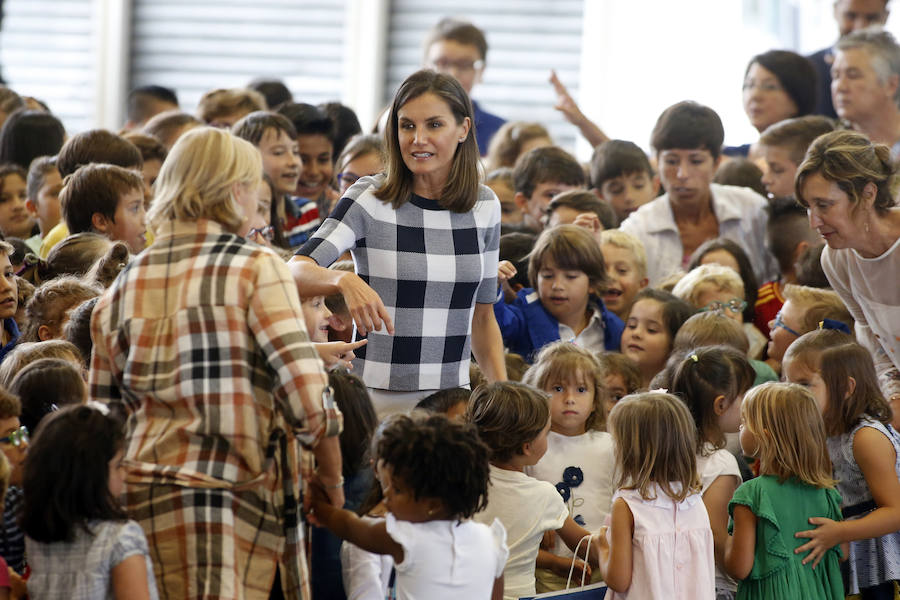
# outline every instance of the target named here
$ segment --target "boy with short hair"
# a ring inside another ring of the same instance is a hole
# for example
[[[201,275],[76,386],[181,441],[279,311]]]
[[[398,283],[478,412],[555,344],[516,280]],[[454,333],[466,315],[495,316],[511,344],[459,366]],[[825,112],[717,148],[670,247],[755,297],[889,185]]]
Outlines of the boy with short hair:
[[[244,88],[235,88],[231,89],[217,89],[206,92],[201,98],[198,104],[197,111],[198,118],[212,127],[225,128],[230,128],[243,117],[252,112],[267,109],[265,98],[258,92]]]
[[[770,126],[762,133],[757,144],[757,149],[765,160],[767,168],[761,180],[770,198],[785,197],[794,198],[794,177],[799,166],[802,162],[808,148],[815,139],[821,135],[834,131],[836,124],[832,119],[818,115],[810,115],[781,121]]]
[[[441,20],[429,32],[424,45],[424,64],[428,67],[456,78],[470,97],[473,87],[482,80],[488,48],[486,38],[483,31],[470,22],[448,17]],[[476,101],[472,99],[475,133],[476,139],[481,157],[487,155],[491,139],[505,122],[502,118],[484,111]]]
[[[556,195],[549,204],[546,212],[547,216],[547,227],[551,227],[561,224],[576,224],[584,226],[590,225],[589,229],[597,235],[602,231],[617,227],[618,222],[615,214],[611,206],[591,192],[586,190],[570,190]],[[583,215],[591,217],[588,221],[578,219]]]
[[[546,230],[540,235],[529,257],[528,272],[531,287],[520,290],[512,304],[506,304],[501,293],[494,305],[494,311],[504,342],[511,352],[521,355],[529,364],[546,344],[560,340],[570,341],[591,351],[618,350],[624,326],[623,321],[607,309],[598,295],[607,283],[605,261],[596,240],[585,228],[573,225],[561,225]],[[501,262],[498,279],[506,279],[514,269],[510,263]]]
[[[258,148],[262,156],[264,173],[272,180],[278,198],[273,200],[278,208],[277,213],[283,220],[283,235],[289,246],[295,248],[303,244],[320,225],[319,213],[314,202],[305,199],[301,202],[292,197],[297,187],[301,172],[301,163],[296,129],[289,119],[281,114],[269,111],[257,111],[246,116],[234,125],[233,134],[250,142]]]
[[[595,148],[590,165],[591,190],[611,206],[615,212],[620,224],[627,216],[657,196],[659,188],[659,178],[655,176],[647,156],[637,145],[629,141],[619,140],[609,140]]]
[[[118,166],[140,172],[143,167],[143,160],[137,147],[120,136],[104,129],[94,129],[74,135],[64,144],[57,156],[57,168],[63,180],[76,171],[79,167],[93,163],[103,163]],[[53,247],[70,234],[66,223],[63,219],[45,235],[40,248],[40,257],[46,259]]]
[[[560,148],[551,146],[534,149],[521,156],[514,167],[513,178],[515,193],[515,201],[523,213],[523,222],[527,228],[537,232],[543,230],[546,210],[554,196],[562,192],[585,187],[585,177],[582,168],[575,158]]]
[[[617,229],[610,229],[600,233],[600,245],[606,264],[608,280],[601,297],[606,307],[624,321],[626,320],[637,293],[648,285],[646,252],[640,240],[634,236]]]
[[[60,215],[59,194],[62,188],[62,179],[56,165],[56,157],[43,156],[33,160],[28,170],[26,185],[26,207],[38,223],[39,233],[27,239],[26,242],[33,252],[38,253],[44,236],[60,222]]]
[[[797,283],[797,264],[808,249],[824,244],[816,230],[810,228],[806,210],[794,200],[793,196],[776,196],[769,201],[769,219],[767,225],[767,243],[779,266],[780,278],[765,283],[759,288],[755,308],[754,323],[759,330],[767,335],[769,331],[769,323],[782,308],[785,301],[783,293],[784,285]]]
[[[322,110],[313,105],[300,103],[291,103],[280,106],[278,112],[290,120],[297,132],[296,136],[302,167],[296,189],[293,193],[295,204],[301,209],[307,199],[315,202],[319,218],[324,219],[330,213],[332,206],[338,199],[336,191],[331,187],[334,167],[334,122]]]
[[[124,127],[127,131],[142,128],[146,122],[157,114],[179,108],[177,96],[174,90],[159,85],[148,85],[138,87],[129,92],[127,104],[127,121]]]
[[[86,232],[96,232],[114,241],[123,241],[135,255],[145,248],[146,225],[142,178],[137,172],[117,166],[106,164],[89,164],[77,170],[68,180],[60,195],[60,203],[64,219],[71,234]]]

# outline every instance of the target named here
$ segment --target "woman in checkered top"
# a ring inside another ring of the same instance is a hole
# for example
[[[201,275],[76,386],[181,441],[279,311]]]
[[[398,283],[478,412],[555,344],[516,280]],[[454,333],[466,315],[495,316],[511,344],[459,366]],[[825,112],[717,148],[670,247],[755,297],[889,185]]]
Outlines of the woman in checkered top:
[[[355,324],[357,338],[365,336],[369,343],[358,351],[355,367],[366,384],[379,415],[412,408],[418,400],[440,389],[469,385],[469,364],[472,354],[490,381],[505,379],[502,340],[491,308],[495,296],[499,238],[500,206],[491,189],[480,184],[481,177],[471,101],[455,78],[423,69],[410,76],[400,87],[391,106],[386,133],[386,173],[362,178],[347,191],[315,235],[298,252],[290,264],[302,296],[343,293]],[[348,249],[352,253],[357,274],[324,269]]]

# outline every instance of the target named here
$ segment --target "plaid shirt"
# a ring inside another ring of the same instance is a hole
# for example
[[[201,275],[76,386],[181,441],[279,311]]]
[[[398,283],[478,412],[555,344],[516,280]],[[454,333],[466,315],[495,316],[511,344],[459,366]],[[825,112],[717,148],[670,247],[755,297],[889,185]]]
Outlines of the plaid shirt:
[[[165,226],[153,245],[130,264],[96,305],[91,326],[94,348],[90,376],[91,397],[99,401],[123,405],[129,415],[127,508],[144,528],[151,546],[161,597],[184,597],[201,593],[221,597],[266,597],[279,559],[287,589],[307,588],[298,531],[298,439],[313,446],[323,435],[336,435],[341,428],[340,412],[323,408],[322,391],[327,379],[307,335],[295,285],[285,264],[270,251],[225,231],[217,223],[202,220],[196,223],[176,222]]]
[[[465,386],[469,383],[470,343],[472,318],[475,302],[493,304],[495,294],[499,251],[500,205],[492,191],[484,185],[480,187],[478,199],[472,210],[462,213],[447,211],[435,201],[415,195],[398,209],[375,197],[374,190],[384,179],[381,175],[363,178],[351,187],[316,233],[297,253],[310,257],[321,265],[329,265],[347,250],[352,250],[357,274],[378,293],[396,327],[393,337],[383,330],[368,333],[368,344],[358,350],[354,367],[368,387],[396,391],[414,391]]]

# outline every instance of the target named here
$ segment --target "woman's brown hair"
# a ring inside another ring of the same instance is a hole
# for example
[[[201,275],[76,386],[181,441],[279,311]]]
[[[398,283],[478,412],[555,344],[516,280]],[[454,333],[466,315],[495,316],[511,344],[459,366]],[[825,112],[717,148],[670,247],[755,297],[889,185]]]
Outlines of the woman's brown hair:
[[[434,199],[444,208],[453,212],[465,213],[472,209],[477,201],[481,177],[479,155],[475,134],[473,107],[468,95],[455,78],[432,70],[424,69],[409,76],[401,85],[392,103],[385,132],[386,149],[385,182],[375,193],[376,197],[398,208],[411,199],[413,194],[413,174],[405,164],[399,144],[399,110],[409,102],[429,92],[447,104],[458,126],[469,118],[470,128],[464,140],[458,144],[447,180],[439,198]]]

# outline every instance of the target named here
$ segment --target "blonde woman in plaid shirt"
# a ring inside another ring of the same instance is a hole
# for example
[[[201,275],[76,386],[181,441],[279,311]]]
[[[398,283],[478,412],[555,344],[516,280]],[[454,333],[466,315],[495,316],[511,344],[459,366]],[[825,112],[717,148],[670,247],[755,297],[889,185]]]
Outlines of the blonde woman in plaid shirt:
[[[362,178],[345,193],[321,227],[291,261],[292,272],[304,295],[343,294],[354,321],[357,339],[365,335],[369,343],[358,352],[354,367],[368,387],[377,412],[382,415],[412,408],[420,399],[438,390],[469,385],[469,359],[473,355],[489,381],[506,380],[502,340],[493,312],[499,249],[500,205],[492,191],[481,184],[478,149],[474,134],[472,105],[465,91],[453,77],[422,69],[406,79],[397,92],[390,111],[385,136],[386,174]],[[324,269],[348,249],[353,256],[357,274]]]
[[[259,152],[249,143],[220,130],[201,128],[185,134],[174,146],[162,168],[149,217],[156,236],[153,245],[134,259],[95,306],[91,329],[94,346],[90,377],[91,397],[125,411],[128,416],[126,510],[145,530],[161,597],[257,599],[309,597],[298,506],[300,464],[298,442],[313,449],[320,476],[334,505],[342,507],[341,461],[337,435],[341,427],[340,413],[322,398],[326,380],[322,364],[307,335],[296,288],[285,264],[270,250],[243,239],[256,206],[262,170]]]

